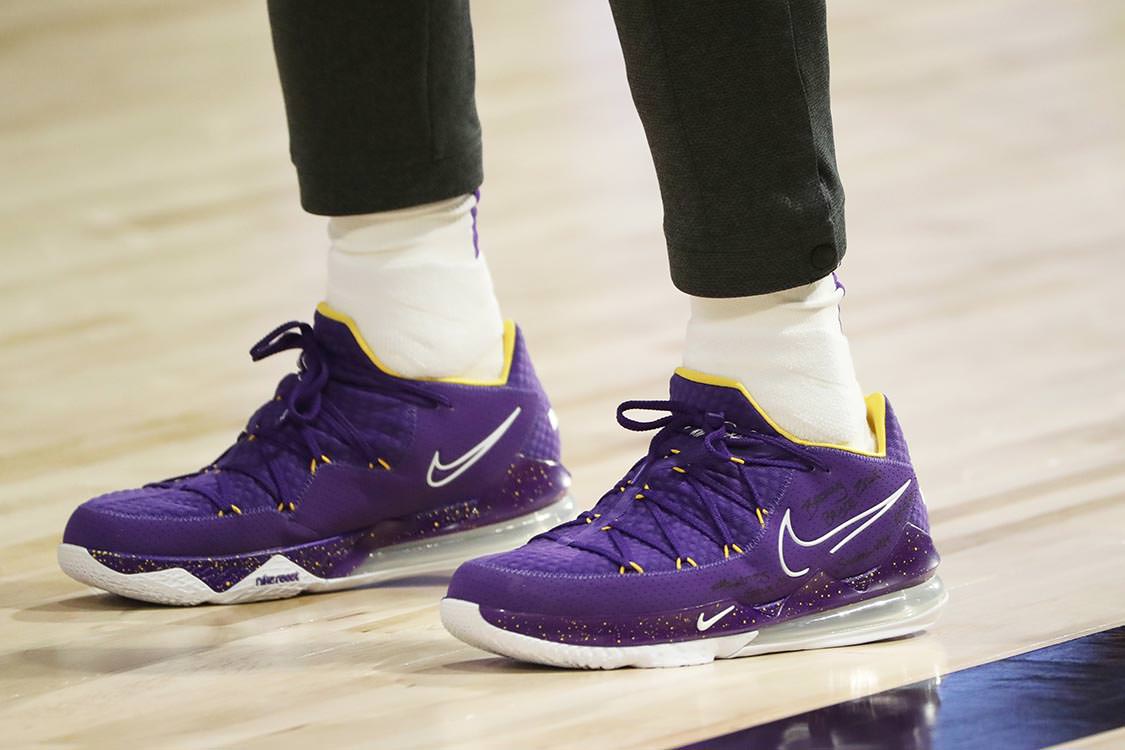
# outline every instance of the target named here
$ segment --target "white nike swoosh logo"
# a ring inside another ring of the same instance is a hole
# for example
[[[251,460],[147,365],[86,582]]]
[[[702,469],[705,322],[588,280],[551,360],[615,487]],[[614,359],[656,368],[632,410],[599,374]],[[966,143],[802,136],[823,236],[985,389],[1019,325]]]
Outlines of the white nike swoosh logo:
[[[782,570],[790,577],[799,577],[809,572],[809,567],[796,572],[787,566],[784,555],[784,541],[786,537],[796,544],[807,548],[816,546],[828,540],[858,522],[863,521],[829,550],[831,555],[885,514],[900,498],[911,484],[912,480],[907,480],[904,484],[888,497],[865,511],[849,519],[823,535],[813,540],[804,540],[798,537],[793,530],[788,507],[781,522],[778,534],[778,554]]]
[[[736,607],[733,604],[710,618],[705,618],[702,612],[699,614],[696,625],[698,631],[702,632],[707,630],[733,611]]]
[[[440,451],[435,451],[426,476],[427,485],[436,488],[444,486],[453,481],[470,468],[478,461],[500,440],[522,411],[521,407],[516,407],[512,413],[490,434],[459,457],[448,463],[443,463],[440,458]],[[437,472],[451,472],[443,477],[436,478]]]

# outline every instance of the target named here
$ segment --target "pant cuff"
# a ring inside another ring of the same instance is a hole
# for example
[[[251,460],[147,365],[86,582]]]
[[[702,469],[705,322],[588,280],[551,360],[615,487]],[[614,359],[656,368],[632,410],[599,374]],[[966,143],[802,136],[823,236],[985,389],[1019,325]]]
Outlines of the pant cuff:
[[[797,287],[817,281],[835,270],[843,259],[847,247],[842,214],[830,227],[810,232],[806,235],[787,237],[784,242],[773,243],[757,238],[740,241],[727,238],[722,243],[703,245],[669,242],[669,258],[672,281],[678,289],[692,296],[715,298],[725,298],[760,295]]]
[[[481,147],[478,143],[459,154],[426,163],[396,164],[380,159],[355,158],[354,165],[339,165],[330,170],[313,171],[297,167],[302,207],[309,213],[326,216],[339,216],[389,211],[442,200],[474,192],[481,185],[483,178]]]

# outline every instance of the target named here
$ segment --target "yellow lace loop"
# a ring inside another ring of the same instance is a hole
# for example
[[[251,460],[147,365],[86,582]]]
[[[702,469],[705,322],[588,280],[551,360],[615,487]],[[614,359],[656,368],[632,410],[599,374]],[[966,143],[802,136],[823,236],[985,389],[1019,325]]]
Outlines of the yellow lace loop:
[[[724,559],[729,559],[730,555],[730,551],[733,549],[737,554],[743,554],[744,552],[742,548],[737,544],[732,543],[728,544],[724,544],[723,548],[724,554]]]

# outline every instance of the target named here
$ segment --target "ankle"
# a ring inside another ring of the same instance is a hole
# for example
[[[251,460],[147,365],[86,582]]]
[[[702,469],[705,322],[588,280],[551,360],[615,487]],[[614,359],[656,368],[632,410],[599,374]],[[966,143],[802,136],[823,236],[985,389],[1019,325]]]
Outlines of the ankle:
[[[866,407],[856,376],[848,342],[839,324],[839,305],[844,293],[831,275],[812,284],[766,295],[725,299],[692,298],[683,363],[689,368],[734,379],[742,383],[766,413],[785,430],[802,439],[847,446],[859,450],[873,450],[875,440],[866,418]]]
[[[413,378],[468,377],[485,379],[497,377],[503,368],[503,323],[488,267],[476,244],[476,197],[472,195],[384,213],[332,218],[329,223],[331,245],[328,257],[327,302],[352,317],[380,359],[399,374]]]

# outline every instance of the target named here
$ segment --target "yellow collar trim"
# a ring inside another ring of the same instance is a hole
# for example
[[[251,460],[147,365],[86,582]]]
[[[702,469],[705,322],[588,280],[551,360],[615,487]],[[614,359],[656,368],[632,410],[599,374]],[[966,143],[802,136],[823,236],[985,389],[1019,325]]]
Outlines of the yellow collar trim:
[[[345,325],[357,343],[373,364],[381,371],[394,377],[411,380],[479,386],[497,386],[504,385],[508,382],[513,360],[515,344],[515,323],[505,319],[503,335],[504,365],[499,378],[490,380],[477,380],[451,377],[431,378],[412,378],[399,374],[380,360],[363,336],[354,320],[350,316],[335,309],[326,302],[320,302],[317,307],[317,312],[326,317]]]
[[[836,449],[862,455],[881,458],[886,456],[886,402],[884,394],[876,392],[869,395],[865,398],[868,422],[874,432],[876,440],[876,448],[874,452],[863,451],[844,445],[817,442],[805,440],[794,435],[783,428],[769,416],[755,400],[743,384],[735,380],[681,367],[676,369],[675,374],[688,380],[702,384],[735,389],[739,391],[771,427],[788,440],[801,445]]]

